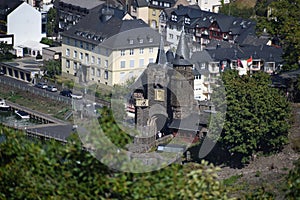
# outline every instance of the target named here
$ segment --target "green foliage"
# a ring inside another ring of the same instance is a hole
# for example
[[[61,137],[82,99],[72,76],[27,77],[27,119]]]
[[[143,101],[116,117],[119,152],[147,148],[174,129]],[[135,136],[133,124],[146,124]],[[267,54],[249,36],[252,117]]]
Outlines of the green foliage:
[[[234,175],[230,177],[224,180],[223,179],[223,184],[226,186],[231,186],[235,184],[239,178],[240,178],[244,175]]]
[[[243,76],[239,76],[236,70],[229,70],[222,74],[222,78],[226,91],[226,96],[227,108],[225,124],[219,141],[221,142],[222,146],[230,152],[232,156],[244,162],[248,161],[249,157],[259,151],[272,152],[280,149],[287,141],[287,135],[289,127],[289,122],[291,109],[289,104],[283,95],[276,89],[269,87],[270,82],[270,78],[267,74],[260,72],[253,74],[252,77],[248,75]]]
[[[289,70],[294,69],[299,67],[298,61],[300,60],[300,22],[299,24],[300,14],[299,10],[300,8],[300,0],[281,0],[277,1],[273,1],[270,5],[272,12],[268,22],[270,25],[267,26],[269,32],[276,36],[278,36],[284,48],[284,58],[286,62],[285,69],[283,70]]]
[[[295,168],[289,172],[289,174],[287,178],[287,189],[286,198],[294,200],[299,199],[300,195],[300,158],[295,164]]]
[[[60,61],[52,60],[48,60],[50,61],[45,61],[43,67],[46,72],[45,71],[46,76],[50,77],[48,78],[53,78],[57,75],[60,75],[61,73],[61,65]]]
[[[240,7],[238,4],[238,2],[233,2],[226,4],[222,3],[222,7],[221,5],[219,12],[220,13],[227,15],[238,17],[245,18],[245,19],[250,18],[253,16],[254,10],[253,8],[244,7]]]
[[[133,138],[130,136],[125,132],[116,124],[115,117],[121,118],[120,117],[122,116],[113,116],[116,115],[122,115],[121,111],[118,113],[114,112],[114,115],[112,111],[112,110],[106,107],[104,107],[101,111],[101,117],[99,118],[99,122],[102,129],[105,134],[109,137],[111,142],[115,144],[117,146],[121,148],[125,147],[126,144],[132,143]]]
[[[5,136],[4,142],[0,143],[0,198],[3,199],[129,199],[218,199],[228,199],[226,190],[217,179],[215,168],[205,162],[195,165],[172,165],[161,170],[148,173],[138,173],[134,174],[130,173],[117,172],[110,170],[93,157],[91,154],[82,150],[82,146],[76,135],[71,136],[68,143],[64,145],[51,141],[42,142],[29,140],[22,133],[0,126],[0,135]]]
[[[13,59],[15,56],[10,53],[11,49],[12,51],[13,49],[12,45],[2,42],[0,42],[0,61],[5,61]]]
[[[299,10],[300,8],[300,0],[284,0],[272,1],[262,0],[260,1],[256,1],[256,4],[254,8],[247,6],[242,6],[243,2],[241,1],[235,1],[228,4],[221,3],[222,5],[219,12],[228,15],[230,15],[247,19],[247,18],[251,18],[257,22],[256,30],[258,35],[262,34],[266,30],[270,37],[275,37],[279,38],[281,45],[284,50],[284,57],[285,63],[282,70],[286,71],[291,70],[299,68],[300,52],[300,22],[299,24],[300,14]]]
[[[56,14],[57,16],[56,9],[54,8],[50,8],[47,14],[47,22],[46,26],[47,36],[53,36],[54,32],[55,32],[56,20]]]
[[[40,43],[45,44],[51,46],[53,46],[53,40],[49,39],[45,37],[43,37],[40,42]]]

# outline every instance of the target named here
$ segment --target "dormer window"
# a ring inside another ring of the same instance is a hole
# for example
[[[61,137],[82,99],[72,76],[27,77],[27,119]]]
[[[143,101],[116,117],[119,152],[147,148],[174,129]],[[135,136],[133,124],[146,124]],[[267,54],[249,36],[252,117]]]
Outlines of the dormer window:
[[[151,43],[153,42],[153,37],[149,36],[147,36],[148,42]]]
[[[143,43],[143,39],[141,38],[139,38],[139,43]]]
[[[190,24],[190,18],[185,17],[185,24]]]
[[[153,6],[154,5],[158,5],[158,1],[152,1]]]
[[[166,3],[165,1],[164,6],[165,7],[170,7],[170,3]]]
[[[133,39],[129,39],[129,44],[133,44]]]
[[[171,21],[177,21],[177,16],[176,15],[172,15],[171,17]]]

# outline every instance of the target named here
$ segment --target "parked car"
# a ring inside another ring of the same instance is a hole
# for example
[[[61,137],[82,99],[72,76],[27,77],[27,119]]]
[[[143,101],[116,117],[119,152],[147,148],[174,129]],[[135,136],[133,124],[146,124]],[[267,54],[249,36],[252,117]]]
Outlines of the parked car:
[[[61,91],[60,94],[60,95],[68,97],[71,97],[72,91],[67,89],[65,89]]]
[[[46,89],[48,87],[46,83],[42,82],[40,82],[35,85],[35,86],[42,89]]]
[[[56,92],[58,91],[56,87],[51,85],[46,88],[47,91]]]
[[[84,96],[80,93],[72,93],[71,96],[73,99],[82,99],[83,97]]]

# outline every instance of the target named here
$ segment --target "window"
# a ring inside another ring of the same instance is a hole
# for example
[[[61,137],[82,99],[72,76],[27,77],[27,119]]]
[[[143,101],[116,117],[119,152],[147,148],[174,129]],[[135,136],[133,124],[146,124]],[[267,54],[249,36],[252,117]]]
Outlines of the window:
[[[105,60],[105,68],[108,68],[108,60]]]
[[[69,44],[70,44],[70,38],[67,38],[67,39],[66,43]]]
[[[77,51],[74,50],[73,55],[74,58],[77,58]]]
[[[91,63],[95,63],[95,58],[96,57],[92,56]]]
[[[177,34],[176,39],[179,40],[180,38],[179,34],[178,36]]]
[[[133,39],[130,39],[129,42],[129,44],[133,44]]]
[[[154,5],[158,5],[158,1],[152,1],[153,6]]]
[[[130,49],[130,53],[128,54],[133,55],[134,55],[134,49]]]
[[[74,40],[74,46],[77,47],[78,43],[77,44],[77,40]]]
[[[125,68],[125,67],[126,62],[125,61],[121,61],[120,64],[120,68]]]
[[[149,48],[149,53],[153,53],[153,48]]]
[[[101,76],[101,72],[100,69],[97,69],[97,77],[100,77]]]
[[[140,48],[139,51],[140,54],[143,54],[144,52],[144,48]]]
[[[125,72],[120,72],[120,81],[123,81],[125,78]]]
[[[74,64],[73,69],[76,70],[77,70],[77,62],[74,62]]]
[[[86,49],[89,50],[89,45],[90,44],[86,43]]]
[[[125,55],[125,50],[121,50],[120,55],[123,56]]]
[[[104,74],[104,79],[108,79],[108,71],[105,71]]]
[[[139,67],[144,67],[144,59],[140,59],[139,62]]]
[[[66,68],[70,68],[70,61],[68,60],[66,60]]]
[[[87,63],[89,63],[89,56],[86,52],[85,57],[86,64]]]
[[[80,41],[80,48],[83,48],[83,43],[84,42]]]
[[[70,55],[70,49],[66,49],[66,56],[69,57]]]
[[[134,67],[134,60],[130,60],[130,67]]]
[[[187,18],[186,16],[185,20],[185,24],[190,24],[190,18]]]
[[[172,21],[177,21],[177,16],[176,15],[172,15],[171,18]]]
[[[152,13],[153,16],[156,16],[156,10],[153,10]]]
[[[173,39],[173,34],[169,34],[169,38],[172,39]]]
[[[170,7],[170,3],[166,3],[165,1],[164,6],[165,7]]]
[[[164,90],[160,89],[155,89],[154,101],[155,100],[160,101],[164,101],[165,95]]]
[[[134,75],[133,71],[130,71],[128,77],[128,79],[131,79]]]
[[[149,63],[154,63],[154,59],[153,58],[149,58]]]
[[[141,38],[139,38],[139,43],[143,43],[143,39]]]
[[[151,36],[149,39],[149,43],[152,43],[153,42],[153,38]]]
[[[99,58],[97,58],[97,64],[100,65],[101,63],[101,59]]]
[[[83,58],[83,54],[84,53],[80,52],[80,57],[81,61]]]

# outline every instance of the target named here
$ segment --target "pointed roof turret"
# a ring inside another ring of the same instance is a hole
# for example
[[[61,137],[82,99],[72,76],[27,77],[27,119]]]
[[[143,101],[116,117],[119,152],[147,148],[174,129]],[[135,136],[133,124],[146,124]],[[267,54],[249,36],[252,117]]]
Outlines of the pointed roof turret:
[[[185,35],[184,26],[183,26],[179,41],[176,52],[175,57],[174,63],[172,64],[179,65],[191,65],[191,63],[189,61],[190,57],[190,53],[189,49]]]
[[[164,43],[163,36],[161,36],[160,44],[157,55],[156,62],[158,64],[159,64],[163,65],[167,63],[167,59],[166,54],[164,50]]]
[[[189,59],[190,57],[190,53],[187,43],[185,35],[184,26],[183,26],[182,30],[178,44],[175,57],[180,57],[182,59]]]

